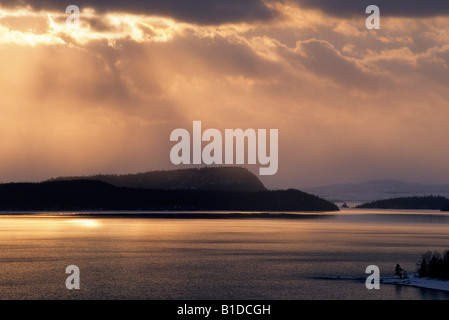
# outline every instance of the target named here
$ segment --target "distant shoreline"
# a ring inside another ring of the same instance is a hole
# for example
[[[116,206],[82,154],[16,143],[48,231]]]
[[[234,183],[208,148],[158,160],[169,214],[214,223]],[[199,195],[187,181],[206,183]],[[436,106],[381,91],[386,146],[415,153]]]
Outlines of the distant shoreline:
[[[247,212],[237,211],[233,212],[225,211],[201,211],[197,212],[165,211],[150,212],[146,211],[108,211],[104,212],[98,211],[81,211],[77,212],[69,211],[22,211],[18,212],[10,211],[0,211],[0,217],[5,216],[29,216],[52,217],[96,218],[133,218],[156,219],[243,219],[311,219],[333,217],[337,213],[325,212]]]
[[[239,191],[193,190],[157,190],[141,188],[119,187],[101,181],[89,180],[71,180],[69,181],[57,181],[38,183],[18,183],[0,184],[0,210],[8,212],[34,211],[38,212],[59,211],[129,211],[181,211],[185,212],[214,211],[255,212],[259,211],[268,212],[313,212],[340,211],[334,203],[295,189],[279,190],[268,190],[251,192]]]

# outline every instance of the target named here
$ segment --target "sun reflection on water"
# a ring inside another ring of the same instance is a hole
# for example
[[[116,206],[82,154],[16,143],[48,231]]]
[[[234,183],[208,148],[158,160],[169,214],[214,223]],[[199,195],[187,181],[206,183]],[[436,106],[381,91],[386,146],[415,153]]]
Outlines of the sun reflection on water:
[[[74,220],[70,220],[66,222],[71,223],[72,223],[80,226],[90,228],[99,227],[100,225],[100,224],[97,220],[93,219],[78,219]]]

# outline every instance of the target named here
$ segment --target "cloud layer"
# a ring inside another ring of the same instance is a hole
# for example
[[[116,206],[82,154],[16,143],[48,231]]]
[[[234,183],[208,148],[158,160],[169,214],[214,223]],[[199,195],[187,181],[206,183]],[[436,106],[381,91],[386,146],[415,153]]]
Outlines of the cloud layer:
[[[380,9],[382,16],[406,17],[422,17],[445,16],[449,15],[449,2],[444,0],[429,0],[425,1],[419,0],[378,0],[374,2],[371,0],[340,0],[336,1],[328,0],[295,0],[301,7],[319,9],[330,15],[342,17],[360,16],[364,14],[366,8],[370,5],[377,5]]]
[[[250,22],[260,20],[268,20],[272,18],[276,15],[276,11],[268,8],[262,0],[247,0],[243,1],[237,0],[153,0],[146,1],[136,0],[123,1],[117,0],[77,0],[76,5],[80,8],[92,8],[100,13],[109,12],[122,12],[141,15],[152,15],[163,16],[186,22],[198,24],[209,24],[213,25],[217,24],[241,22]],[[64,4],[57,0],[48,0],[44,1],[34,0],[8,0],[2,1],[2,5],[8,7],[19,7],[27,5],[36,10],[44,10],[61,11],[65,10]]]
[[[189,22],[188,17],[175,21],[149,13],[109,12],[99,1],[96,12],[82,12],[80,29],[65,27],[65,12],[45,11],[57,2],[47,1],[28,9],[3,8],[0,12],[0,93],[2,97],[0,124],[1,143],[0,176],[1,181],[44,179],[54,176],[105,173],[122,173],[171,168],[169,157],[171,131],[181,127],[191,130],[192,120],[201,120],[204,128],[244,128],[279,129],[279,170],[277,175],[263,178],[268,187],[295,187],[383,178],[396,178],[410,181],[442,183],[449,180],[447,129],[449,98],[449,22],[446,17],[420,18],[410,24],[410,18],[392,17],[384,19],[380,30],[366,30],[365,15],[348,19],[328,15],[323,3],[322,10],[306,9],[307,2],[258,3],[269,12],[277,12],[280,16],[257,14],[240,18],[247,23],[232,24],[228,18],[214,18],[214,26],[205,20]]]

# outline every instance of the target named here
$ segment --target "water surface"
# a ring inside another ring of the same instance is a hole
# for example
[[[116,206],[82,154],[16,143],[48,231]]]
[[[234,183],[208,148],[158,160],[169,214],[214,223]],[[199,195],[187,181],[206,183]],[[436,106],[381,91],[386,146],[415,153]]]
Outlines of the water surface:
[[[414,272],[422,254],[427,251],[443,251],[449,248],[449,216],[435,211],[412,211],[360,210],[353,209],[318,219],[255,219],[173,219],[129,218],[120,214],[114,217],[66,215],[0,215],[0,299],[283,299],[449,299],[449,294],[441,291],[385,284],[378,290],[367,290],[363,281],[316,279],[323,276],[365,276],[365,268],[372,264],[379,265],[382,276],[392,276],[396,262],[409,272]],[[68,290],[65,286],[65,267],[76,264],[80,269],[81,290]]]

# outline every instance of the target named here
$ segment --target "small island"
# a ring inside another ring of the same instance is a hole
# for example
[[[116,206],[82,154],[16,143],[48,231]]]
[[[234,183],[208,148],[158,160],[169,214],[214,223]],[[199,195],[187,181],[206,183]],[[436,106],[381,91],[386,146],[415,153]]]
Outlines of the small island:
[[[441,196],[413,196],[411,197],[407,197],[395,198],[373,201],[359,205],[355,208],[374,209],[392,209],[415,210],[440,210],[444,211],[445,209],[449,211],[449,199]]]

